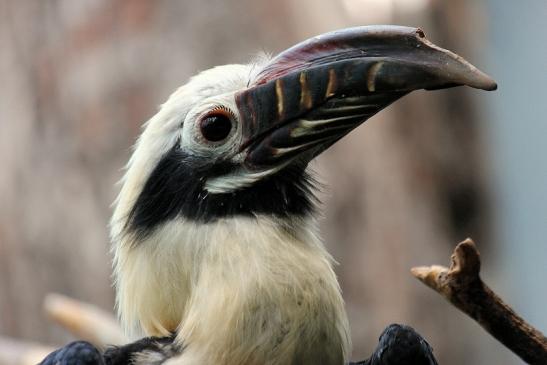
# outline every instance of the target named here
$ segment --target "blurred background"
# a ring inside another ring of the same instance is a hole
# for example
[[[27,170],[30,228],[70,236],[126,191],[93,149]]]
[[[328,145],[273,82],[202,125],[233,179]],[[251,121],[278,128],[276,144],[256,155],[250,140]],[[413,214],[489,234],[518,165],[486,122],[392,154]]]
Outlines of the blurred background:
[[[545,333],[547,329],[547,142],[547,25],[547,3],[543,0],[516,1],[362,0],[217,0],[205,1],[89,0],[71,1],[0,0],[0,230],[0,336],[58,346],[73,338],[46,319],[41,306],[46,293],[60,292],[112,312],[113,298],[107,224],[124,165],[143,122],[150,118],[170,93],[197,72],[219,64],[246,62],[259,51],[277,52],[305,38],[334,29],[365,24],[398,24],[422,27],[430,40],[465,57],[497,80],[500,90],[490,93],[464,88],[432,92],[415,92],[371,119],[324,155],[313,165],[328,187],[322,196],[326,208],[321,227],[330,250],[340,264],[337,268],[349,312],[354,344],[353,359],[363,359],[375,348],[379,333],[391,322],[411,324],[432,343],[440,364],[521,364],[519,359],[485,333],[479,326],[408,274],[412,265],[446,264],[455,244],[468,236],[474,238],[483,256],[482,278],[524,317]]]

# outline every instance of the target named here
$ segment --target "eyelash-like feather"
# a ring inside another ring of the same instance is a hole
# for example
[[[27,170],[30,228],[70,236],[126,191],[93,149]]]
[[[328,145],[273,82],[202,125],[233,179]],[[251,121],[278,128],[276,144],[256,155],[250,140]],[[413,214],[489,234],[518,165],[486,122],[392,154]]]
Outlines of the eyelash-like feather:
[[[229,114],[226,116],[228,116],[233,120],[237,120],[236,114],[229,108],[226,106],[222,105],[218,105],[214,106],[211,110],[203,114],[202,118],[208,115],[212,114],[216,112],[221,112],[224,114]]]

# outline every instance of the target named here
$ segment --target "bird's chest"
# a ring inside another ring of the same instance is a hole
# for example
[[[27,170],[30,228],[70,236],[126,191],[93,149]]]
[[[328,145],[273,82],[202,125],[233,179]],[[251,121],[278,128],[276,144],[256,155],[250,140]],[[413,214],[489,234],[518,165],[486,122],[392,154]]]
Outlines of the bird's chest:
[[[280,230],[270,223],[262,226],[255,220],[250,219],[214,224],[204,227],[188,227],[185,235],[164,232],[165,236],[155,238],[163,244],[166,251],[148,263],[157,267],[146,270],[153,274],[146,279],[162,284],[156,293],[149,293],[154,299],[155,305],[146,304],[148,308],[155,308],[155,313],[147,313],[148,319],[140,318],[146,329],[163,328],[169,331],[178,330],[178,338],[185,344],[184,364],[203,362],[225,364],[305,364],[309,363],[340,364],[344,362],[349,345],[346,317],[337,281],[331,267],[330,258],[313,234],[303,237]]]

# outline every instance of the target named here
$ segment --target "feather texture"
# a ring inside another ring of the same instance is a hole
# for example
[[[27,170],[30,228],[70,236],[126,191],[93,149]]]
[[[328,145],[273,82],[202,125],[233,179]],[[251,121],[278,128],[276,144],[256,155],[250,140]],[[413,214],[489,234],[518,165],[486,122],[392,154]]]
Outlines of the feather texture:
[[[126,245],[121,249],[117,264],[117,277],[118,303],[123,322],[133,334],[142,327],[147,334],[161,336],[178,330],[178,340],[186,346],[183,355],[173,363],[188,364],[218,363],[223,364],[297,364],[306,363],[341,364],[346,362],[350,347],[348,325],[340,292],[332,266],[332,260],[315,233],[315,224],[309,220],[296,221],[291,225],[271,217],[241,218],[220,219],[210,224],[190,222],[172,222],[164,224],[137,247]]]

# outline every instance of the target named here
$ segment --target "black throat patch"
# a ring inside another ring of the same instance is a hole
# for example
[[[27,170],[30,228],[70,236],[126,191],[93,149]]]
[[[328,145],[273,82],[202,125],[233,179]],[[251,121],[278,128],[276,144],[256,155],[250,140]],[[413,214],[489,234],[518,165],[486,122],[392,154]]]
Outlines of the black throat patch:
[[[229,193],[219,194],[211,194],[203,188],[208,178],[225,174],[237,168],[233,163],[224,161],[212,161],[189,155],[176,146],[163,156],[148,178],[130,213],[125,229],[127,233],[145,236],[149,234],[160,224],[178,217],[188,220],[204,222],[211,222],[217,219],[233,216],[253,216],[264,214],[285,218],[292,216],[303,216],[312,213],[317,202],[312,188],[316,183],[310,175],[305,172],[305,166],[289,166],[275,174],[265,178],[249,187]]]

